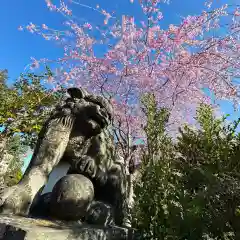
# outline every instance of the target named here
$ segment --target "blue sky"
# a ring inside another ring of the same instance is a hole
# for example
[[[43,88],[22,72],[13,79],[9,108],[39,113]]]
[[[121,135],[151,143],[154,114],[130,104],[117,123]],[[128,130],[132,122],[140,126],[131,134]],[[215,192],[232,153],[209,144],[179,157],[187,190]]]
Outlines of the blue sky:
[[[53,28],[62,29],[62,23],[65,19],[58,13],[50,12],[47,8],[44,0],[12,0],[10,1],[2,1],[0,11],[0,27],[1,31],[0,44],[0,69],[8,69],[11,83],[20,73],[24,71],[25,66],[30,63],[30,57],[55,59],[59,56],[62,56],[62,49],[53,42],[44,40],[40,37],[27,32],[21,32],[17,30],[20,25],[25,25],[31,22],[38,24],[44,23]],[[180,17],[188,15],[200,13],[204,6],[204,0],[172,0],[170,5],[164,4],[162,5],[162,9],[164,16],[161,27],[163,28],[167,27],[170,23],[176,24],[180,21]],[[81,3],[90,5],[95,7],[98,3],[103,8],[107,9],[109,12],[114,11],[117,13],[117,17],[121,18],[121,14],[134,15],[135,19],[139,20],[143,19],[143,15],[137,0],[135,0],[132,5],[129,0],[82,0]],[[91,10],[80,7],[74,7],[74,14],[80,18],[95,24],[103,21],[102,16]],[[230,103],[222,102],[222,109],[228,113],[232,114],[233,110]],[[236,3],[240,0],[215,0],[218,5],[226,2],[229,4]],[[59,2],[56,0],[52,2]]]
[[[0,44],[0,69],[8,69],[11,83],[20,73],[24,71],[24,67],[30,63],[30,57],[55,59],[58,57],[62,56],[62,49],[55,45],[54,42],[44,40],[40,37],[27,32],[21,32],[17,30],[20,25],[25,25],[31,22],[38,24],[44,23],[51,27],[61,29],[62,27],[61,23],[65,20],[59,13],[50,12],[47,8],[44,0],[13,0],[9,1],[1,1],[0,14],[0,27],[1,31]],[[170,5],[163,4],[162,9],[164,16],[161,27],[163,28],[167,27],[170,23],[176,24],[180,21],[180,17],[183,16],[200,13],[204,5],[202,0],[172,0]],[[132,4],[127,0],[82,0],[81,3],[90,5],[95,7],[98,4],[110,12],[113,11],[117,12],[117,17],[121,18],[122,14],[134,16],[136,20],[140,20],[144,18],[137,0]],[[74,7],[74,14],[80,18],[91,23],[96,24],[103,20],[102,16],[91,10],[79,7]],[[233,113],[232,104],[224,100],[221,104],[221,109],[226,113],[231,114],[231,119],[236,118],[240,113]],[[240,0],[216,0],[217,4],[224,3],[236,3]]]
[[[62,50],[52,42],[44,40],[40,37],[27,32],[21,32],[17,30],[18,26],[27,24],[31,22],[38,24],[44,23],[53,28],[62,28],[61,23],[65,20],[59,13],[50,12],[47,8],[44,0],[12,0],[10,1],[1,1],[0,16],[0,27],[1,31],[0,44],[0,69],[5,68],[9,70],[10,79],[14,79],[22,72],[24,68],[30,61],[30,57],[35,57],[36,59],[45,57],[52,59],[62,55]],[[182,1],[178,0],[172,0],[170,5],[164,4],[162,5],[162,9],[165,14],[161,27],[164,28],[173,23],[177,24],[180,20],[180,16],[184,16],[199,13],[203,7],[203,0],[186,0]],[[136,20],[144,18],[137,0],[135,0],[132,5],[129,0],[82,0],[81,3],[90,5],[95,7],[98,4],[109,11],[115,11],[120,19],[122,14],[130,15],[134,15]],[[100,15],[93,11],[85,8],[75,7],[74,10],[74,14],[80,18],[96,24],[103,20]],[[218,3],[227,1],[229,3],[239,1],[237,0],[216,0]],[[57,0],[52,2],[59,2]]]

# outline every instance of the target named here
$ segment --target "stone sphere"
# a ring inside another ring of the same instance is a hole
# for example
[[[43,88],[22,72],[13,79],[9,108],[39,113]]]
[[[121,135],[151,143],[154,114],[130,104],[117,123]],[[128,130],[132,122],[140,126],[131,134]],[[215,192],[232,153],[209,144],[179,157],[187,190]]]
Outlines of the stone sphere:
[[[52,216],[62,220],[79,220],[86,215],[86,211],[89,205],[92,201],[94,197],[94,187],[91,181],[86,177],[80,174],[71,174],[66,176],[65,176],[58,181],[54,187],[52,191],[50,203],[50,213]]]

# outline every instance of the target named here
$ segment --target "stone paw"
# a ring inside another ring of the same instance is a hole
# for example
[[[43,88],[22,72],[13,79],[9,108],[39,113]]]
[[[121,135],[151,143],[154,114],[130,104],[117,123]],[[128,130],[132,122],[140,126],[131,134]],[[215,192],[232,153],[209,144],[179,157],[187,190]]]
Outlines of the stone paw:
[[[22,185],[16,185],[6,189],[1,193],[0,198],[0,212],[1,214],[14,215],[27,215],[32,201],[31,194],[27,191],[27,187]]]
[[[79,168],[80,172],[88,174],[88,175],[90,178],[94,178],[96,174],[96,169],[97,169],[94,159],[91,158],[91,157],[84,155],[83,157],[82,155],[81,161],[79,163]]]

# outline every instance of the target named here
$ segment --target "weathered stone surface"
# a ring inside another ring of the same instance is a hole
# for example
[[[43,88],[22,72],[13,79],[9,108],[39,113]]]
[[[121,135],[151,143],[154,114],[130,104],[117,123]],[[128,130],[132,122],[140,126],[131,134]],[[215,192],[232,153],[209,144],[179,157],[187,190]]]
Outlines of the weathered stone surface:
[[[109,128],[113,119],[113,110],[109,101],[102,97],[90,94],[82,89],[75,88],[71,88],[67,90],[69,96],[61,101],[53,110],[42,128],[30,163],[22,179],[17,185],[5,190],[0,197],[0,213],[5,214],[11,214],[25,216],[29,216],[34,205],[38,202],[44,205],[48,201],[38,201],[41,196],[42,191],[48,180],[50,174],[61,162],[69,162],[70,168],[67,174],[81,174],[85,176],[93,183],[94,189],[94,201],[98,201],[113,207],[115,225],[121,226],[129,226],[130,220],[127,189],[127,176],[124,162],[118,161],[116,154],[114,143],[114,139]],[[73,199],[74,194],[81,198],[85,193],[79,195],[79,190],[74,187],[72,194],[65,194],[66,186],[63,190],[59,188],[58,194],[55,194],[55,204],[51,204],[50,210],[57,216],[62,219],[74,219],[76,214],[81,214],[81,211],[72,211],[77,206],[71,199],[68,204],[62,204],[61,208],[59,198]],[[104,210],[99,216],[104,217]],[[109,212],[105,207],[105,213]],[[94,210],[100,208],[91,208]],[[75,199],[76,202],[80,199]],[[46,212],[49,209],[45,208]]]
[[[122,228],[116,227],[101,227],[90,225],[79,225],[72,223],[55,222],[51,221],[37,219],[26,218],[14,216],[8,216],[0,215],[0,240],[135,240],[135,233],[133,229]]]
[[[87,214],[85,220],[88,224],[95,224],[103,226],[114,224],[114,215],[113,210],[111,205],[103,203],[104,202],[94,201],[93,201],[88,209]]]
[[[86,177],[80,174],[72,174],[65,176],[58,181],[54,187],[51,195],[50,206],[50,211],[51,215],[57,217],[58,219],[69,220],[78,220],[85,216],[87,207],[90,204],[94,197],[94,187],[91,181]]]

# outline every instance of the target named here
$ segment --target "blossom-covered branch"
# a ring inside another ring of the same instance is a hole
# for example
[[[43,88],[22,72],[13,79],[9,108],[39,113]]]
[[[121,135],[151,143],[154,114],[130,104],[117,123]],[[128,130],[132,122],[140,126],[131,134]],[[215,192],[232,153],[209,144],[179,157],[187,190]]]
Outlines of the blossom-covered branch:
[[[37,26],[31,23],[25,27],[29,31],[40,35],[49,40],[57,41],[64,48],[64,56],[56,60],[60,66],[56,71],[56,77],[51,83],[55,86],[82,86],[93,92],[102,94],[113,103],[115,111],[115,120],[116,132],[119,141],[129,142],[126,138],[131,137],[133,143],[140,139],[144,140],[143,128],[145,121],[143,114],[141,113],[140,100],[143,94],[150,92],[154,93],[159,107],[167,108],[171,110],[169,131],[176,129],[177,124],[192,120],[189,116],[194,115],[196,106],[200,103],[211,103],[211,99],[204,93],[203,89],[207,88],[211,91],[220,99],[230,99],[237,104],[239,99],[239,86],[233,84],[233,81],[240,77],[240,38],[239,7],[226,5],[213,9],[212,2],[207,2],[207,9],[203,10],[201,14],[194,16],[186,16],[179,25],[170,25],[165,31],[161,27],[161,22],[164,15],[160,10],[160,6],[168,1],[154,0],[140,0],[139,3],[142,8],[146,20],[142,22],[137,22],[134,16],[125,16],[120,20],[99,6],[93,7],[81,4],[78,0],[68,2],[74,6],[86,7],[104,15],[102,27],[96,26],[88,20],[84,22],[78,22],[72,11],[65,1],[61,0],[59,6],[54,5],[51,1],[47,0],[47,5],[50,10],[62,13],[67,19],[65,23],[66,31],[59,31],[52,29],[45,24]],[[98,56],[95,49],[100,45],[104,45],[107,49],[103,56]],[[50,62],[54,60],[38,60],[34,59],[33,63],[35,67],[44,62]],[[104,27],[107,23],[109,28]]]

